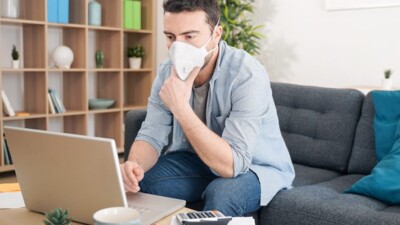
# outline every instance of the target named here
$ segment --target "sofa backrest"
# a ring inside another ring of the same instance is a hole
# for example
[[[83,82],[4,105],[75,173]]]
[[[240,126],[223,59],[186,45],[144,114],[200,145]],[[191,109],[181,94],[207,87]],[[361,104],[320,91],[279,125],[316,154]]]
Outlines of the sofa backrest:
[[[271,83],[273,96],[277,109],[282,134],[294,163],[333,170],[340,172],[347,172],[347,168],[352,148],[353,140],[359,118],[364,97],[364,94],[356,90],[317,87],[280,83]]]
[[[368,93],[364,101],[362,109],[361,117],[357,126],[356,131],[352,152],[349,163],[348,173],[355,174],[369,174],[374,166],[375,166],[377,161],[376,158],[373,123],[374,119],[374,109],[372,97],[371,93]]]

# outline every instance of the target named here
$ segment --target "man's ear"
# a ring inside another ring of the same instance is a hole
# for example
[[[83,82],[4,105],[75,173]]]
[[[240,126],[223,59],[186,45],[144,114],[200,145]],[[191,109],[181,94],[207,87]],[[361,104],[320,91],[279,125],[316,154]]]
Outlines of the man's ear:
[[[216,27],[215,32],[215,36],[217,43],[221,40],[223,31],[223,29],[221,25],[220,25]]]

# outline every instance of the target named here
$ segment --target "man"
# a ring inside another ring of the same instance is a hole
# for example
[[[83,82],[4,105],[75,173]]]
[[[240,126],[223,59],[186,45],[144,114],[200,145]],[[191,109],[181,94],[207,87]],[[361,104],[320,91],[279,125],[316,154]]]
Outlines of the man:
[[[205,200],[204,210],[218,210],[226,215],[239,216],[258,210],[262,206],[267,204],[279,190],[290,187],[294,177],[294,172],[290,157],[280,132],[278,120],[268,78],[262,65],[256,60],[245,52],[228,46],[221,38],[222,28],[219,23],[219,9],[217,0],[165,0],[164,5],[164,30],[170,55],[170,59],[160,65],[159,73],[154,82],[149,100],[146,118],[132,146],[128,160],[121,167],[126,191],[134,192],[141,191],[154,194],[184,199],[190,202]],[[160,156],[162,147],[169,145],[166,154]],[[168,136],[172,131],[172,139],[169,144]]]

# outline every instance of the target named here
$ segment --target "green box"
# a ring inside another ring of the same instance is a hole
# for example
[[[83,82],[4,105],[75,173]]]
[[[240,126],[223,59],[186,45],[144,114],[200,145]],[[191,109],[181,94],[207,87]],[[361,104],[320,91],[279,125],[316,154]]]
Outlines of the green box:
[[[129,29],[133,29],[134,25],[134,17],[133,10],[134,2],[131,0],[124,0],[124,28]]]
[[[139,1],[128,0],[124,0],[124,28],[129,29],[133,29],[140,30],[141,28],[141,2]]]
[[[141,28],[141,2],[139,1],[133,1],[133,29],[137,29],[140,30]]]

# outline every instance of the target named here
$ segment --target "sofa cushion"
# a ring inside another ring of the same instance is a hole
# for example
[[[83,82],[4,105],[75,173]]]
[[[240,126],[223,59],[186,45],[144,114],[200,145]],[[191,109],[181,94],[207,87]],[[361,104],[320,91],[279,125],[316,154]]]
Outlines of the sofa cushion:
[[[319,183],[330,180],[341,175],[340,173],[330,170],[323,169],[310,167],[308,166],[298,164],[294,164],[295,174],[296,174],[295,178],[293,182],[293,186],[296,187],[314,184]]]
[[[335,178],[329,181],[313,185],[298,187],[292,189],[279,192],[267,207],[262,207],[260,217],[260,225],[271,225],[276,224],[283,225],[287,224],[306,225],[313,224],[326,225],[339,224],[343,225],[354,224],[372,225],[381,224],[400,224],[400,207],[393,206],[389,206],[377,200],[365,196],[350,194],[343,194],[343,191],[347,189],[356,181],[362,177],[362,175],[347,175]]]
[[[375,111],[374,128],[378,164],[375,166],[370,175],[364,177],[352,186],[348,192],[361,194],[379,199],[379,200],[395,204],[400,205],[400,184],[399,180],[400,174],[400,103],[400,92],[377,91],[372,93]]]
[[[360,119],[358,123],[355,135],[352,153],[349,162],[348,174],[370,174],[371,170],[375,166],[377,161],[376,158],[373,123],[374,117],[374,107],[371,93],[368,93],[364,101],[363,105]]]
[[[316,87],[278,83],[272,83],[271,85],[280,123],[281,130],[293,162],[300,164],[343,172],[347,170],[348,161],[350,156],[354,134],[359,117],[364,96],[361,92],[354,90]]]

